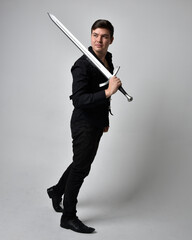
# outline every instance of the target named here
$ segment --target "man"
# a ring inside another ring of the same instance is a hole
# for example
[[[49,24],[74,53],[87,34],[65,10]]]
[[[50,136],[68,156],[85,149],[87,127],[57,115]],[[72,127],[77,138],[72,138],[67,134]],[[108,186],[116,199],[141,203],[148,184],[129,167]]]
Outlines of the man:
[[[71,120],[71,128],[73,143],[73,161],[64,173],[57,184],[46,191],[52,200],[53,208],[58,212],[63,212],[61,219],[60,226],[67,229],[82,233],[93,233],[95,229],[87,226],[79,220],[76,214],[77,197],[84,180],[88,175],[90,171],[91,165],[95,157],[102,134],[108,131],[109,127],[110,96],[116,93],[121,84],[120,79],[115,76],[111,78],[108,85],[101,88],[98,85],[106,81],[105,76],[93,65],[85,55],[84,55],[76,61],[71,70],[73,78],[72,94],[70,98],[72,99],[74,107]],[[112,24],[106,20],[97,20],[93,25],[91,29],[91,46],[88,50],[113,74],[112,54],[108,52],[109,45],[112,44],[114,38],[113,36],[114,30]],[[64,208],[62,209],[60,205],[64,194],[63,204]]]

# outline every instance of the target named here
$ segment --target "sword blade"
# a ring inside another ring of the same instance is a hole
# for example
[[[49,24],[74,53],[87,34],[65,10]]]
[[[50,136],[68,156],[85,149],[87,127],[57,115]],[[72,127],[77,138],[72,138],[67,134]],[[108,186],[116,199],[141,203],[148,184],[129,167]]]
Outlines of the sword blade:
[[[107,79],[109,79],[113,76],[98,60],[88,49],[84,47],[81,43],[66,27],[53,15],[49,13],[48,14],[51,19],[62,32],[77,46],[82,53],[86,55],[97,68],[105,75]]]

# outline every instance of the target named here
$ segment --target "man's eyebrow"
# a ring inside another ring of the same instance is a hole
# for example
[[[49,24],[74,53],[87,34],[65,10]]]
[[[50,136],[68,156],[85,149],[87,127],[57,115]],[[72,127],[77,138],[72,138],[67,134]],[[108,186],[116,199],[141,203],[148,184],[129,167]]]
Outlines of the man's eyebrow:
[[[109,34],[105,33],[107,34],[101,34],[102,37],[109,37],[111,35]],[[94,32],[91,34],[96,35],[98,36],[99,34]]]

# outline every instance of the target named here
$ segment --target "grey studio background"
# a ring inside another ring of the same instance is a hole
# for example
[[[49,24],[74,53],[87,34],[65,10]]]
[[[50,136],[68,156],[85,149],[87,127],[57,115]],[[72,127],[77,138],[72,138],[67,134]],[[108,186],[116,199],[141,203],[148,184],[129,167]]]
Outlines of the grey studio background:
[[[192,111],[191,107],[192,99],[191,89],[192,85],[192,0],[144,0],[94,1],[88,0],[74,1],[0,0],[0,7],[0,148],[0,237],[5,240],[56,239],[119,239],[124,240],[191,239],[192,205],[191,171]],[[86,47],[90,46],[90,27],[96,19],[105,18],[111,21],[115,28],[115,40],[108,50],[113,53],[114,66],[121,65],[119,75],[128,93],[134,97],[134,101],[130,104],[120,92],[112,97],[112,108],[114,116],[110,118],[111,122],[110,132],[104,135],[90,175],[86,180],[79,197],[79,215],[84,222],[96,228],[97,233],[90,236],[77,234],[71,231],[64,230],[59,227],[60,215],[52,210],[51,203],[46,194],[46,189],[55,183],[71,161],[72,152],[70,130],[69,126],[72,107],[70,99],[72,78],[70,68],[81,53],[49,19],[47,12],[53,13]]]

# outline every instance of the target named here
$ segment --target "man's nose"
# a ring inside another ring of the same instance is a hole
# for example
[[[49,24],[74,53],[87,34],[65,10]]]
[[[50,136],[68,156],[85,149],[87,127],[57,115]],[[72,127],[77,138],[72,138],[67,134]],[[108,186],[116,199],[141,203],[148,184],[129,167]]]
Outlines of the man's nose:
[[[101,42],[102,41],[102,37],[100,36],[98,36],[97,39],[98,42]]]

